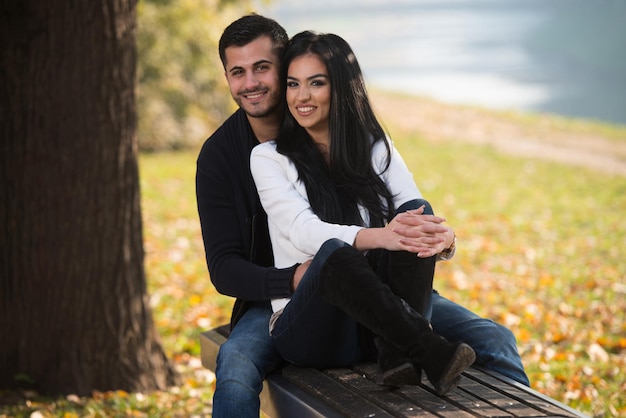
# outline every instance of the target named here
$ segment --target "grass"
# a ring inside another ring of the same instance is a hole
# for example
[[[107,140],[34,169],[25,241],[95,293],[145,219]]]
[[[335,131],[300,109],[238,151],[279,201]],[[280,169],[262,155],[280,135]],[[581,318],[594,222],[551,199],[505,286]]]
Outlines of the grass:
[[[626,209],[626,179],[562,165],[500,155],[485,147],[452,143],[434,144],[411,138],[398,144],[410,167],[420,167],[416,178],[438,212],[448,218],[458,234],[459,249],[453,261],[439,266],[435,284],[444,294],[476,312],[507,325],[517,336],[519,348],[533,388],[593,416],[626,416],[626,403],[621,395],[626,391],[626,265],[621,255],[623,244],[626,240],[626,223],[622,220]]]
[[[454,141],[428,141],[414,134],[394,138],[424,195],[430,200],[438,214],[445,216],[458,235],[457,257],[439,265],[434,284],[442,294],[478,313],[507,325],[514,333],[533,388],[591,416],[626,416],[626,351],[626,263],[622,255],[626,238],[626,178],[554,163],[501,155],[488,146]],[[31,393],[17,406],[0,411],[0,416],[49,417],[79,417],[130,416],[134,417],[209,416],[215,377],[200,366],[198,334],[229,319],[232,300],[215,293],[207,273],[195,204],[195,152],[174,153],[142,155],[140,161],[147,273],[155,320],[166,349],[183,375],[184,384],[167,392],[146,394],[118,392],[96,393],[90,398],[43,399]]]

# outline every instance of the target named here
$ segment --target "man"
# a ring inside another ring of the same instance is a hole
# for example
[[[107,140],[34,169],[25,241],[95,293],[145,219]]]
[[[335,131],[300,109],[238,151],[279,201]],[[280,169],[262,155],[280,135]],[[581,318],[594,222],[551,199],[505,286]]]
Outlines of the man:
[[[198,208],[210,277],[218,292],[236,298],[231,320],[232,333],[217,355],[216,386],[213,402],[213,417],[259,417],[259,396],[264,378],[282,363],[269,335],[270,299],[290,296],[308,266],[307,262],[284,269],[274,268],[266,218],[259,200],[249,167],[250,152],[255,145],[275,138],[282,118],[284,97],[279,78],[280,57],[288,39],[285,30],[273,20],[255,14],[242,17],[228,26],[220,38],[219,51],[231,94],[240,108],[204,143],[197,162],[196,187]],[[465,341],[477,352],[477,363],[528,385],[528,381],[516,348],[515,338],[509,330],[489,320],[481,318],[433,292],[431,322],[435,331],[451,341]]]

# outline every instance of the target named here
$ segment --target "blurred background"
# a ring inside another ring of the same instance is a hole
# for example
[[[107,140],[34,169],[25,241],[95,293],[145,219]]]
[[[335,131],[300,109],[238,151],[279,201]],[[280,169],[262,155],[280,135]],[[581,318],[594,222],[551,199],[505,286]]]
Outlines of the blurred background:
[[[533,388],[594,417],[626,417],[626,264],[624,260],[626,191],[626,0],[137,0],[137,99],[141,206],[145,270],[153,315],[164,349],[182,376],[182,384],[163,392],[129,393],[122,391],[93,392],[91,397],[65,396],[52,399],[31,391],[9,394],[10,403],[0,390],[0,417],[157,416],[210,416],[215,376],[200,363],[199,333],[229,321],[234,299],[217,293],[209,280],[196,205],[195,174],[198,149],[205,140],[235,109],[216,49],[225,26],[252,10],[277,19],[292,34],[309,29],[343,35],[355,50],[370,86],[376,88],[376,107],[407,164],[415,172],[421,191],[454,227],[460,242],[454,261],[437,266],[437,288],[472,311],[506,325],[514,333]],[[84,174],[85,156],[74,147],[60,147],[58,155],[41,152],[41,146],[59,134],[53,131],[30,142],[14,135],[15,152],[32,163],[28,166],[11,160],[19,178],[29,171],[36,187],[22,188],[54,203],[32,204],[37,218],[43,213],[66,220],[71,201],[41,186],[40,178],[56,183],[59,172],[72,182]],[[30,22],[24,8],[49,10],[32,2],[5,2],[15,14],[1,15],[11,22]],[[30,25],[12,24],[3,33],[44,39]],[[91,216],[68,225],[101,224],[106,211],[93,210]],[[66,189],[81,206],[88,187]],[[14,205],[15,182],[8,181],[6,201]],[[109,233],[84,238],[108,242]],[[36,58],[49,56],[48,41],[36,44],[47,50]],[[14,377],[32,385],[30,376],[20,374]],[[74,312],[73,306],[57,303],[53,306]],[[75,144],[74,135],[65,135],[66,144]],[[78,265],[54,263],[62,270]],[[52,165],[52,170],[41,169],[39,161]],[[40,246],[30,237],[20,242]],[[59,122],[46,111],[46,121]],[[72,3],[66,11],[82,11]],[[49,66],[53,74],[66,68]],[[118,202],[98,198],[96,204]],[[65,57],[53,49],[54,59]],[[135,121],[127,117],[125,129]],[[127,19],[135,10],[122,12]],[[5,88],[7,94],[22,92]]]
[[[138,98],[141,183],[147,270],[156,321],[168,352],[185,374],[186,385],[173,395],[176,403],[205,416],[211,402],[213,377],[199,363],[198,333],[229,321],[232,299],[218,294],[208,280],[196,208],[194,180],[197,148],[236,107],[227,89],[216,45],[225,26],[252,10],[276,19],[293,35],[305,29],[338,33],[353,46],[370,86],[376,88],[376,105],[409,167],[419,171],[419,188],[453,224],[462,244],[453,262],[438,266],[437,289],[478,314],[503,323],[513,331],[533,388],[595,417],[626,416],[626,276],[622,245],[626,240],[626,175],[626,137],[626,1],[598,0],[190,0],[140,0],[138,12]],[[543,160],[546,154],[563,156],[558,164]],[[158,397],[155,404],[170,404],[171,398]],[[382,89],[407,95],[379,94]]]
[[[174,1],[145,0],[138,3],[138,77],[139,143],[143,152],[196,148],[235,108],[228,92],[216,47],[223,28],[241,15],[254,11],[274,18],[285,27],[290,35],[307,29],[335,33],[345,38],[355,50],[369,85],[389,91],[432,98],[443,103],[474,105],[486,108],[538,112],[626,125],[626,1],[606,0],[319,0],[218,0]]]
[[[274,18],[286,28],[290,36],[307,29],[335,33],[345,38],[352,46],[370,83],[390,90],[426,96],[445,102],[476,105],[492,108],[545,112],[571,117],[596,119],[626,125],[626,1],[542,0],[330,0],[275,0],[269,3],[256,1],[259,12]]]

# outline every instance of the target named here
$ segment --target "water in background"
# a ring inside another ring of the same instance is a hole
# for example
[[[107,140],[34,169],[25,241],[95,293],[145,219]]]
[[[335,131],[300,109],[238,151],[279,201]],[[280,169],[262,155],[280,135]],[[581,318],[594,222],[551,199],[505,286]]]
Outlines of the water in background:
[[[491,108],[525,110],[601,120],[626,125],[626,0],[309,0],[273,0],[269,3],[258,0],[257,11],[279,21],[291,35],[306,29],[335,33],[345,38],[355,50],[368,84],[396,91],[430,97],[446,102],[478,105]]]

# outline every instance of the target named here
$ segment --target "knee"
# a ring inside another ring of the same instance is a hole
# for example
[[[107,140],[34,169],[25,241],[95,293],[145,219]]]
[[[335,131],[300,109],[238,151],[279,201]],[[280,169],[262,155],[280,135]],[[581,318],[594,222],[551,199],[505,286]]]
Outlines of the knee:
[[[323,252],[329,254],[341,248],[350,246],[349,244],[339,239],[335,238],[332,238],[325,241],[320,248],[319,252]]]
[[[493,339],[496,341],[500,341],[502,345],[511,346],[516,346],[516,339],[512,331],[500,324],[490,320],[491,326],[491,331],[493,334]]]
[[[343,248],[354,248],[349,244],[344,241],[335,238],[331,238],[323,243],[315,257],[316,261],[320,262],[322,264],[326,263],[329,257],[331,257],[334,253]]]
[[[517,344],[516,338],[512,331],[502,325],[498,324],[498,337],[501,342],[501,349],[505,354],[510,355],[518,355]]]
[[[472,343],[478,347],[479,351],[483,351],[492,355],[498,353],[505,355],[513,353],[517,353],[516,339],[513,333],[506,327],[491,320],[485,320],[482,325],[482,330],[476,334],[481,337]]]
[[[246,387],[256,388],[261,385],[265,377],[264,374],[257,365],[255,359],[249,355],[249,351],[235,342],[234,344],[228,339],[220,348],[216,360],[216,378],[218,382],[225,383],[227,382],[240,384]]]
[[[245,351],[238,350],[241,344],[230,344],[227,340],[220,348],[216,361],[216,384],[213,399],[213,417],[229,417],[236,416],[259,417],[260,400],[259,395],[263,387],[264,373],[255,365],[255,361],[248,356]]]
[[[410,210],[418,209],[419,207],[424,206],[424,214],[433,215],[434,213],[433,209],[429,202],[422,198],[411,200],[406,202],[399,207],[396,213],[401,213]]]
[[[246,364],[250,366],[254,364],[253,360],[247,354],[245,347],[241,347],[237,340],[226,340],[219,349],[216,360],[216,364],[217,368],[223,367],[227,368],[235,364]]]

